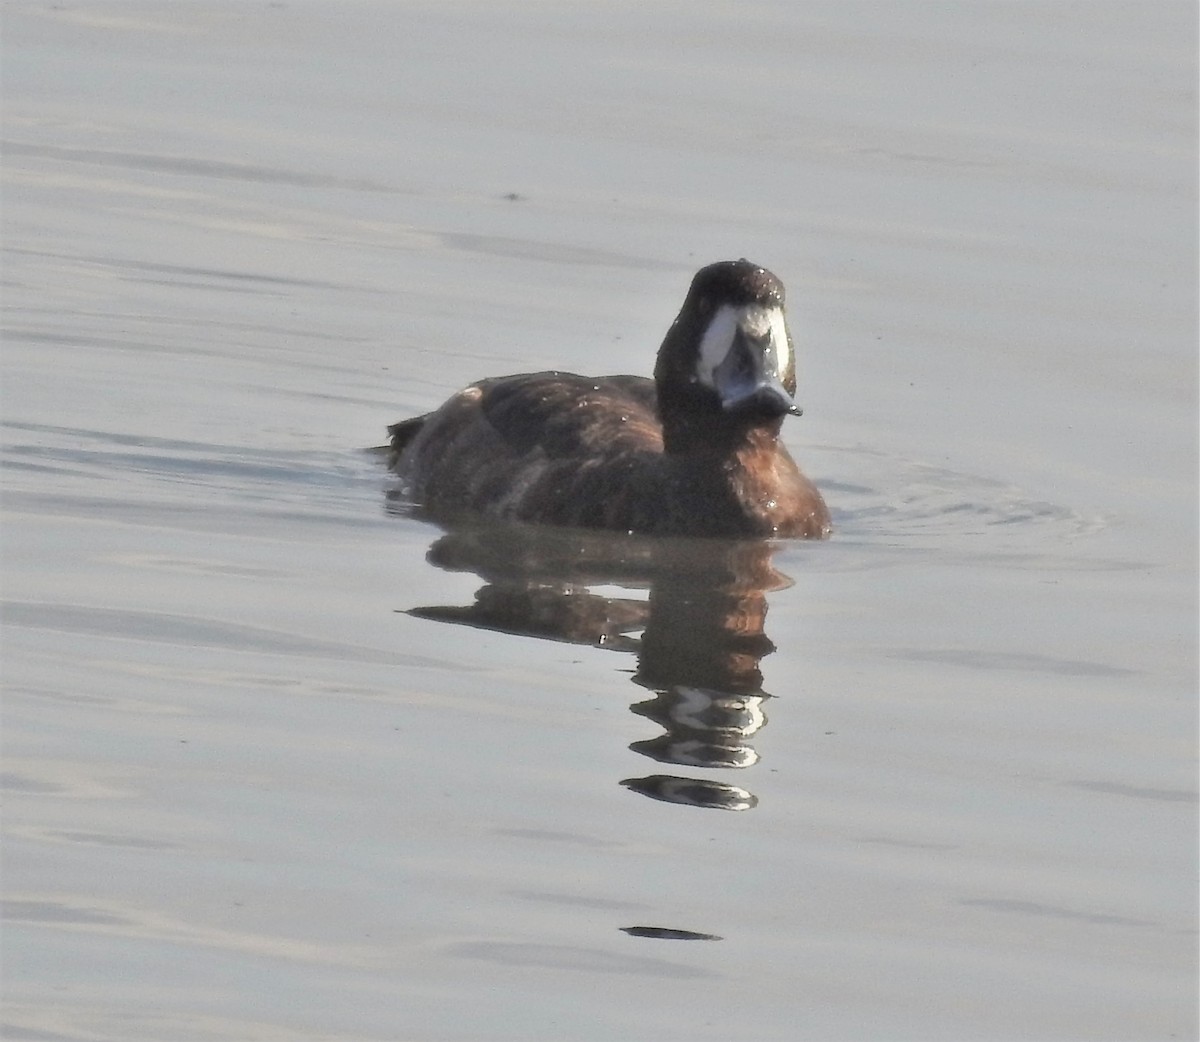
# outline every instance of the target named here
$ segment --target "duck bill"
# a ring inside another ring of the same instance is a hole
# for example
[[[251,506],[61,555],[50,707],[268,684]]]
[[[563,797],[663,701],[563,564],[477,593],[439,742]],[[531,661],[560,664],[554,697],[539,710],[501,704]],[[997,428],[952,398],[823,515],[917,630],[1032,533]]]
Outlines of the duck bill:
[[[773,347],[747,335],[739,328],[724,360],[713,371],[714,383],[724,412],[734,415],[755,415],[773,418],[789,414],[799,416],[803,412],[781,380]]]

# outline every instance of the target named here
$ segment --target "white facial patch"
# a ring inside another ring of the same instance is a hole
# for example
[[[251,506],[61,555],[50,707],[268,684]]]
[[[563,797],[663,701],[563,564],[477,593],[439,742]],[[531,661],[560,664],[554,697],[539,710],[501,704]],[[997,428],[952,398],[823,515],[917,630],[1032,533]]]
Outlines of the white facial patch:
[[[771,332],[771,340],[775,350],[778,372],[782,379],[792,364],[792,349],[782,308],[774,307],[768,309]]]
[[[731,348],[739,320],[739,309],[729,305],[722,305],[710,321],[701,341],[697,363],[697,377],[703,385],[715,389],[714,371],[724,360]]]
[[[714,372],[726,359],[739,326],[751,339],[760,340],[769,334],[770,342],[774,350],[779,373],[784,374],[791,363],[791,349],[782,308],[752,304],[739,307],[723,304],[712,317],[701,341],[697,365],[697,377],[702,384],[715,389]]]

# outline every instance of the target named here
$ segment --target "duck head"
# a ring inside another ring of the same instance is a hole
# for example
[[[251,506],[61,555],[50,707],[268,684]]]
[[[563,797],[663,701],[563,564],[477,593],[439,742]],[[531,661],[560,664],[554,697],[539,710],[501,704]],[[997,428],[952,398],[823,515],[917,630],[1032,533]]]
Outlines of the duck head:
[[[710,264],[695,275],[680,312],[667,333],[659,353],[655,373],[660,413],[668,446],[705,437],[763,427],[777,433],[784,416],[802,414],[794,398],[796,380],[794,352],[785,317],[783,284],[771,272],[744,259]]]

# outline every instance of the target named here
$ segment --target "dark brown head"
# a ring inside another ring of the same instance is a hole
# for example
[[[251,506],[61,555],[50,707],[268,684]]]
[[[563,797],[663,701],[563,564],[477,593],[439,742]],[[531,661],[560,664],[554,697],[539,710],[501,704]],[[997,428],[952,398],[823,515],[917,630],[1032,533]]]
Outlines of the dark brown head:
[[[668,451],[686,450],[737,438],[752,428],[765,428],[776,434],[784,416],[802,412],[793,399],[796,385],[794,353],[784,314],[784,286],[772,273],[743,259],[708,265],[695,275],[678,317],[669,329],[659,353],[655,373],[660,412]]]

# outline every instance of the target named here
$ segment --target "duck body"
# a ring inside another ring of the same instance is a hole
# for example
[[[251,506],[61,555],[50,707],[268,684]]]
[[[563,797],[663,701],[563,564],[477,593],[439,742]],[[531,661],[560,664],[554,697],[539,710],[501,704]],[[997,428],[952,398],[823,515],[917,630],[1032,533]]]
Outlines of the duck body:
[[[433,518],[455,520],[470,517],[676,536],[779,536],[821,538],[830,532],[830,516],[818,489],[802,474],[778,438],[784,415],[800,412],[792,397],[795,386],[794,354],[783,316],[783,286],[768,272],[743,260],[701,268],[660,350],[654,380],[633,376],[586,377],[558,371],[486,379],[461,390],[435,412],[392,425],[389,465],[400,477],[400,493]]]

